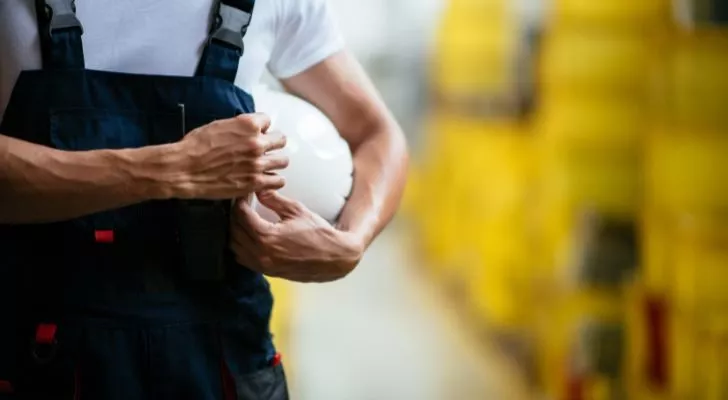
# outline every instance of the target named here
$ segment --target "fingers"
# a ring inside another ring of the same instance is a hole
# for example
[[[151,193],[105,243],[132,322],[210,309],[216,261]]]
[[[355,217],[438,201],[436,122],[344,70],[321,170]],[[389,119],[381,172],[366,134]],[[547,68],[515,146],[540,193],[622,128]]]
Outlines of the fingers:
[[[260,172],[268,172],[277,170],[281,170],[287,168],[289,164],[289,158],[285,156],[281,155],[269,155],[262,158],[261,157],[259,166]]]
[[[239,264],[254,271],[268,275],[269,274],[268,267],[270,263],[270,259],[264,255],[261,255],[260,248],[250,235],[240,229],[234,229],[231,235],[230,247],[235,257],[235,261]]]
[[[251,113],[249,114],[242,114],[238,116],[233,119],[237,122],[243,124],[244,129],[253,129],[259,132],[266,132],[270,128],[271,120],[269,116],[265,114],[261,113]]]
[[[258,199],[263,205],[276,213],[283,220],[292,218],[300,215],[304,208],[299,202],[288,198],[275,191],[266,191],[258,193]]]
[[[261,136],[261,146],[264,153],[270,152],[271,151],[283,149],[287,142],[287,137],[279,133],[278,133],[276,134],[269,134]]]
[[[238,204],[235,204],[235,211],[233,217],[230,222],[230,238],[231,242],[236,244],[248,241],[256,244],[260,243],[256,240],[257,236],[255,230],[245,221],[246,217]]]
[[[243,229],[253,240],[262,234],[266,234],[272,231],[275,225],[265,220],[245,201],[239,201],[236,206],[236,218],[234,218],[234,223],[236,223],[236,227]]]
[[[255,177],[255,181],[253,187],[253,192],[258,192],[272,190],[279,190],[285,186],[285,178],[281,176],[272,174],[259,174]]]

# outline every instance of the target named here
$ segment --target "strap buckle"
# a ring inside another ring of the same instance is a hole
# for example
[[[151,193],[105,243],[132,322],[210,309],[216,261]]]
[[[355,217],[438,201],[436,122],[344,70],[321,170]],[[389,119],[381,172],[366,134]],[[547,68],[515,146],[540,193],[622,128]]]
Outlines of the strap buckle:
[[[75,28],[80,29],[83,35],[83,27],[80,21],[76,16],[75,0],[45,0],[46,8],[46,14],[49,19],[48,28],[50,36],[54,31],[62,29]]]
[[[36,334],[34,339],[31,353],[36,362],[42,365],[51,362],[54,358],[57,352],[58,343],[56,339],[57,326],[54,324],[39,324],[36,328]]]
[[[238,49],[242,52],[244,48],[243,39],[252,18],[252,14],[227,5],[220,2],[218,6],[215,27],[210,37],[211,40],[217,40],[228,44]]]

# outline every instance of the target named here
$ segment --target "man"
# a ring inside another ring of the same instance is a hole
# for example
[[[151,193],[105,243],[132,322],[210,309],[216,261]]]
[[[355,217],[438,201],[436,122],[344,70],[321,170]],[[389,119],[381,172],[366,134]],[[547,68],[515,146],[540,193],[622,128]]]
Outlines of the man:
[[[287,399],[284,372],[267,328],[273,300],[263,274],[301,282],[325,282],[343,278],[355,268],[366,248],[392,218],[403,190],[407,156],[402,133],[356,61],[346,51],[324,0],[78,0],[74,7],[72,0],[5,0],[0,3],[0,309],[0,399]],[[356,172],[353,192],[336,226],[331,226],[297,202],[274,192],[286,183],[274,172],[286,167],[288,161],[270,150],[282,148],[286,140],[267,135],[268,117],[256,113],[248,92],[267,67],[289,91],[310,101],[330,117],[353,150]],[[268,223],[253,212],[244,200],[254,193],[283,219],[277,224]]]

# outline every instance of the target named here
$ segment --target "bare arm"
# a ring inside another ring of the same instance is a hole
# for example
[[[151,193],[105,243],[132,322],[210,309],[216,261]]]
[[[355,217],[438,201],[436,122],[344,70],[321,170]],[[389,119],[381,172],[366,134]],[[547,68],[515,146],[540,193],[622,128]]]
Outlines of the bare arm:
[[[261,134],[269,124],[269,118],[260,114],[249,114],[226,120],[217,121],[194,130],[178,143],[134,149],[73,152],[57,150],[0,135],[0,223],[34,223],[60,221],[148,200],[176,198],[226,199],[246,196],[255,191],[280,188],[284,185],[283,178],[266,173],[287,166],[286,157],[264,155],[267,151],[283,147],[286,140]]]
[[[154,198],[162,198],[169,194],[164,191],[165,183],[172,180],[168,169],[176,160],[169,146],[159,146],[133,150],[72,152],[61,151],[0,135],[0,223],[34,223],[68,219],[99,211],[123,206]]]
[[[292,93],[300,96],[318,107],[331,118],[341,134],[351,147],[354,156],[355,176],[353,192],[343,211],[339,221],[339,228],[356,234],[367,247],[392,219],[399,205],[405,183],[408,158],[406,142],[401,130],[360,65],[349,53],[343,51],[298,75],[283,81],[283,85]]]

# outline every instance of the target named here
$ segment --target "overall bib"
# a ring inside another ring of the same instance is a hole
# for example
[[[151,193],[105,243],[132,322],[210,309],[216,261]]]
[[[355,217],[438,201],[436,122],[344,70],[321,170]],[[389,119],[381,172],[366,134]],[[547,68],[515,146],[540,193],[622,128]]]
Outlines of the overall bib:
[[[170,200],[146,202],[58,223],[0,226],[0,399],[164,400],[261,399],[279,400],[288,398],[284,372],[268,329],[273,300],[265,277],[237,264],[227,247],[231,201],[192,201]],[[254,0],[222,0],[217,2],[210,34],[195,77],[150,76],[85,70],[82,42],[83,26],[75,16],[74,0],[36,0],[44,68],[20,73],[0,128],[4,135],[67,151],[132,148],[176,142],[187,132],[213,121],[255,111],[252,97],[233,84],[243,50],[243,38],[252,16]]]

